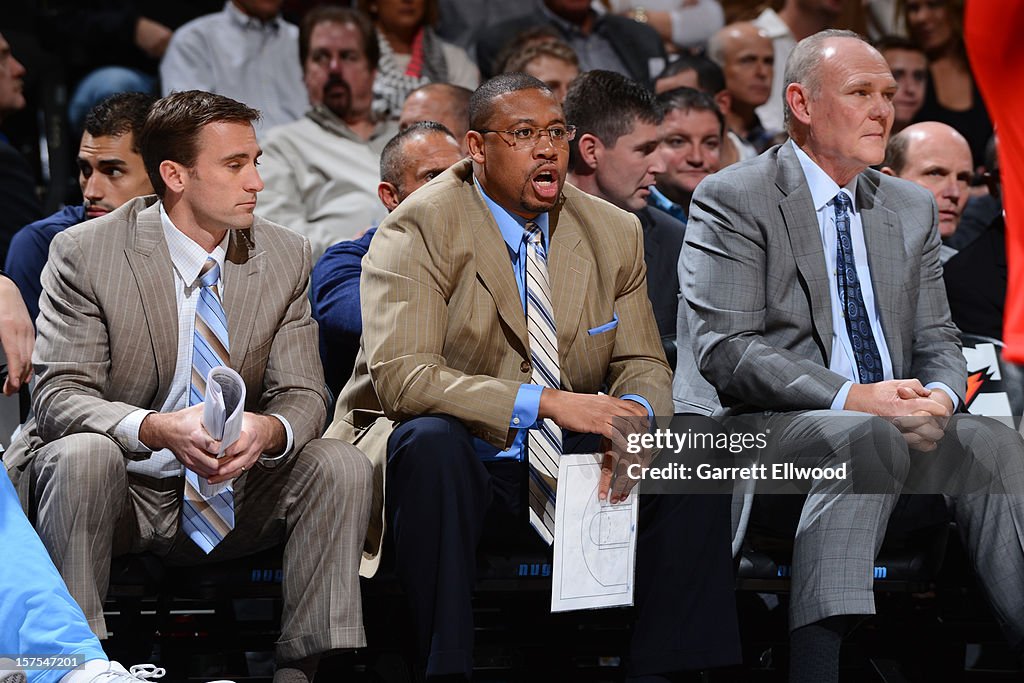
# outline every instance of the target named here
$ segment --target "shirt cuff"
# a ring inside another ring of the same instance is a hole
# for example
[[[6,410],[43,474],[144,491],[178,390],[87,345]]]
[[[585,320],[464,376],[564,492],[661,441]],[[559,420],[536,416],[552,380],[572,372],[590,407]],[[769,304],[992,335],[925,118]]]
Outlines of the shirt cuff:
[[[142,409],[137,409],[129,414],[113,427],[113,436],[123,444],[129,452],[137,453],[152,452],[152,449],[147,446],[139,440],[139,433],[142,423],[147,416],[157,411]]]
[[[516,429],[525,429],[532,428],[536,423],[538,418],[540,398],[544,387],[536,384],[521,384],[516,397],[510,422],[510,427]]]
[[[949,396],[953,405],[953,412],[955,413],[959,406],[959,398],[955,392],[947,385],[941,382],[931,382],[924,387],[931,390],[937,389],[941,390]]]
[[[830,407],[833,410],[844,410],[846,401],[851,388],[854,382],[848,380],[842,386],[834,398]]]
[[[271,414],[271,416],[277,418],[282,424],[285,430],[286,436],[286,444],[284,450],[280,455],[270,456],[262,454],[259,459],[259,463],[267,468],[272,469],[280,464],[290,455],[294,445],[292,428],[286,418],[278,414]]]
[[[644,397],[634,394],[627,394],[620,397],[623,400],[631,400],[640,404],[645,408],[648,414],[648,418],[653,420],[654,415],[652,407]]]

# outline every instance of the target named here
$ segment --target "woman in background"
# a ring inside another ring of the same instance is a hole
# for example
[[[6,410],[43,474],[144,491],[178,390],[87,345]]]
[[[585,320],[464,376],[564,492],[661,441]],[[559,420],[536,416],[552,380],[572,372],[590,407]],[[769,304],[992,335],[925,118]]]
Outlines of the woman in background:
[[[416,88],[429,83],[438,82],[450,83],[473,90],[479,85],[479,71],[464,50],[439,38],[433,28],[439,18],[437,0],[359,0],[359,7],[373,19],[377,31],[381,54],[374,86],[374,110],[378,115],[397,119],[407,95]]]

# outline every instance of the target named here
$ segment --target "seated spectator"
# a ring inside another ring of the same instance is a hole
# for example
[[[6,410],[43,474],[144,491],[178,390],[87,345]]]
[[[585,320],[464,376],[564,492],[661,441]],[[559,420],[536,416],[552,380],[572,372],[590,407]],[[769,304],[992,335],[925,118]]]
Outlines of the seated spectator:
[[[896,36],[888,36],[875,42],[875,46],[886,60],[899,88],[893,100],[895,112],[892,133],[898,133],[912,123],[916,118],[924,102],[924,96],[928,75],[928,63],[924,52],[914,43],[908,39]]]
[[[987,223],[973,231],[967,239],[957,244],[957,252],[943,265],[943,275],[952,318],[960,331],[1004,340],[1004,317],[1008,279],[1006,225],[1002,208],[1002,184],[1000,180],[998,156],[993,143],[987,155],[986,167],[992,169],[988,176],[989,194],[970,198],[954,238],[963,238],[967,219],[973,203],[984,200],[987,206],[974,212],[979,220],[984,216],[989,216]]]
[[[341,242],[329,247],[313,268],[311,276],[312,313],[320,327],[320,352],[328,387],[336,397],[353,369],[362,331],[359,286],[363,259],[378,228],[372,227],[358,240]],[[378,196],[389,213],[414,191],[434,178],[463,157],[452,133],[441,124],[431,121],[420,121],[407,126],[387,144],[382,152]]]
[[[372,112],[372,89],[379,53],[374,29],[367,17],[357,11],[324,4],[309,11],[302,20],[299,48],[311,110],[300,120],[271,130],[266,134],[261,170],[266,186],[260,205],[260,214],[309,238],[315,259],[330,245],[354,237],[387,215],[376,194],[380,151],[398,129],[393,122],[378,123]]]
[[[647,204],[655,175],[667,169],[661,152],[659,125],[663,116],[652,94],[642,86],[617,73],[597,70],[582,74],[571,86],[564,105],[566,119],[576,126],[576,134],[570,145],[568,181],[587,194],[600,198],[638,217],[642,231],[647,272],[647,293],[653,307],[655,320],[661,339],[674,342],[678,292],[676,265],[683,238],[684,225],[664,212]]]
[[[85,119],[92,108],[112,95],[125,92],[140,92],[156,96],[160,94],[159,65],[175,30],[193,19],[222,10],[226,0],[189,0],[182,2],[161,2],[157,0],[48,0],[44,3],[31,3],[37,7],[37,25],[46,28],[38,33],[42,47],[49,53],[60,56],[63,69],[63,78],[69,87],[68,116],[72,138],[82,133]]]
[[[935,199],[938,209],[938,228],[941,239],[947,240],[955,233],[969,196],[969,185],[973,176],[970,149],[965,138],[949,126],[935,122],[925,122],[911,125],[889,139],[881,173],[909,180],[929,190]],[[939,261],[943,263],[956,251],[945,246]]]
[[[459,143],[464,156],[468,151],[465,145],[465,135],[468,130],[468,103],[472,92],[466,88],[442,83],[436,83],[423,86],[413,91],[405,101],[399,119],[400,130],[405,130],[417,122],[433,121],[441,124],[451,132]]]
[[[770,95],[774,69],[774,53],[771,40],[765,33],[751,23],[741,22],[728,25],[715,34],[709,43],[708,57],[722,68],[725,78],[725,88],[729,94],[728,107],[724,112],[730,136],[740,146],[740,160],[752,158],[768,147],[772,141],[772,136],[762,125],[756,111],[757,107],[765,103]]]
[[[370,504],[370,466],[361,452],[339,441],[320,439],[328,405],[307,294],[310,251],[305,239],[252,214],[262,185],[256,165],[260,150],[252,123],[259,112],[227,98],[197,90],[170,95],[154,104],[138,141],[157,197],[136,198],[110,214],[67,229],[54,238],[44,275],[35,356],[40,369],[33,392],[33,414],[5,456],[4,465],[63,579],[98,638],[107,637],[103,605],[113,555],[151,551],[173,564],[198,564],[238,557],[284,544],[283,628],[277,645],[275,683],[312,681],[321,653],[364,646],[357,567]],[[209,371],[224,364],[239,373],[247,388],[239,438],[223,445],[203,427],[203,404]]]
[[[966,138],[970,146],[974,165],[977,170],[984,164],[985,146],[994,131],[983,99],[972,74],[963,39],[964,0],[901,0],[909,37],[927,54],[929,75],[926,84],[923,104],[917,116],[916,121],[938,121],[953,127]]]
[[[306,97],[301,84],[301,68],[297,48],[298,28],[281,17],[280,10],[283,0],[228,0],[221,12],[200,17],[182,26],[174,32],[160,65],[160,73],[163,94],[194,89],[218,93],[245,103],[262,111],[261,134],[271,127],[294,121],[306,110]]]
[[[572,48],[579,58],[581,71],[600,69],[614,71],[649,86],[666,65],[666,54],[662,43],[655,30],[648,26],[614,14],[598,14],[587,0],[544,0],[537,10],[529,15],[493,26],[481,33],[477,48],[477,59],[482,76],[486,78],[500,72],[498,57],[512,42],[524,30],[537,26],[546,26],[554,29],[560,38]]]
[[[610,4],[612,11],[649,25],[657,31],[669,52],[703,49],[711,36],[724,25],[724,13],[718,0],[611,0]]]
[[[105,215],[133,198],[154,193],[137,144],[137,135],[155,98],[141,93],[125,93],[110,97],[94,107],[85,120],[85,128],[78,151],[79,183],[83,196],[83,204],[66,207],[46,218],[28,225],[17,232],[12,240],[5,268],[20,290],[33,321],[37,318],[39,297],[41,293],[41,274],[46,263],[51,241],[58,233],[85,220]]]
[[[570,84],[580,73],[578,57],[569,45],[558,39],[532,44],[510,54],[501,68],[502,72],[524,72],[546,83],[552,90],[559,101],[563,102]]]
[[[415,89],[428,83],[448,83],[472,90],[479,84],[479,70],[463,49],[441,39],[434,30],[438,17],[438,0],[359,0],[359,9],[370,16],[375,24],[380,55],[373,87],[374,99],[373,109],[377,116],[397,119],[407,97]]]
[[[480,32],[492,25],[521,16],[530,10],[522,0],[488,0],[484,2],[461,0],[438,0],[439,21],[435,28],[438,34],[444,39],[464,49],[472,56],[477,44]]]
[[[656,99],[664,114],[660,130],[662,150],[666,168],[663,172],[657,174],[647,202],[686,224],[692,192],[704,178],[720,169],[720,158],[725,130],[724,117],[713,99],[706,93],[690,88],[679,88],[659,94]]]
[[[777,12],[769,5],[752,22],[773,41],[775,73],[781,74],[790,53],[799,41],[822,30],[832,27],[842,12],[846,0],[819,0],[811,2],[804,0],[784,0],[781,9]],[[757,114],[766,130],[773,135],[784,131],[783,109],[785,84],[782,78],[773,78],[770,98],[757,109]],[[778,2],[769,4],[776,6]]]
[[[386,510],[394,543],[397,575],[409,599],[417,678],[437,676],[466,680],[473,670],[473,589],[478,545],[485,536],[507,547],[513,540],[543,548],[553,541],[552,459],[563,453],[604,451],[611,471],[618,457],[601,443],[615,416],[629,417],[643,430],[650,416],[670,410],[669,374],[645,290],[640,227],[636,218],[565,183],[571,134],[557,100],[543,83],[521,72],[501,75],[479,86],[471,101],[470,156],[409,197],[382,223],[363,262],[364,362],[343,391],[330,432],[356,439],[386,471]],[[739,659],[727,514],[714,496],[640,496],[634,626],[629,675],[681,681],[686,671],[731,665]],[[629,494],[628,488],[600,483],[598,498],[616,504]]]
[[[5,260],[12,237],[21,227],[39,218],[41,214],[34,175],[26,160],[8,141],[0,132],[0,203],[5,208],[0,214],[0,259]],[[7,117],[24,108],[26,103],[23,91],[23,80],[26,70],[12,53],[6,40],[0,33],[0,124]]]
[[[726,90],[724,72],[717,64],[704,56],[683,54],[669,65],[658,78],[655,85],[655,93],[659,95],[681,87],[689,87],[700,91],[712,97],[723,117],[730,110],[732,95]],[[719,170],[740,160],[743,153],[742,142],[737,136],[726,128],[719,155]]]
[[[836,683],[843,638],[864,615],[874,614],[874,561],[902,491],[948,494],[948,498],[914,496],[924,505],[938,502],[940,515],[917,517],[913,500],[907,501],[904,530],[956,520],[974,569],[1011,647],[1024,643],[1024,613],[1019,609],[1024,581],[1024,544],[1017,530],[1024,527],[1024,445],[1019,434],[996,420],[952,413],[965,403],[967,368],[939,279],[939,241],[934,200],[922,187],[869,169],[883,160],[896,85],[882,56],[852,31],[824,31],[798,43],[786,66],[789,142],[707,178],[696,190],[681,259],[681,281],[699,372],[713,385],[726,412],[759,415],[775,461],[823,468],[849,462],[850,477],[811,479],[808,496],[759,496],[764,523],[792,529],[783,519],[797,520],[789,611],[791,683]]]

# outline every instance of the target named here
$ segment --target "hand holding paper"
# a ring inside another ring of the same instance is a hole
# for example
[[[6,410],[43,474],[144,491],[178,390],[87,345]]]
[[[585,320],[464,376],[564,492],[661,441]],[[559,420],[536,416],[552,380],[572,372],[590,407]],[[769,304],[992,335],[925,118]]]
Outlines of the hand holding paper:
[[[206,380],[206,398],[204,405],[202,422],[205,429],[220,445],[216,455],[221,458],[225,451],[239,438],[242,429],[246,390],[244,382],[238,373],[226,366],[216,366],[209,371]],[[210,484],[206,478],[199,478],[199,491],[206,499],[216,495],[228,486],[228,482]]]

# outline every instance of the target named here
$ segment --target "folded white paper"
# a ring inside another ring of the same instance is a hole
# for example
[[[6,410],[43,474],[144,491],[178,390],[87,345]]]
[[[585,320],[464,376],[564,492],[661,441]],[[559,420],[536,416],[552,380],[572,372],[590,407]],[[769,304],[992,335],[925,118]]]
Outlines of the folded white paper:
[[[206,379],[206,393],[202,421],[204,427],[211,437],[220,441],[220,448],[216,455],[221,458],[224,452],[239,438],[241,432],[245,402],[246,390],[244,382],[238,373],[226,366],[215,366],[209,372]],[[230,486],[230,481],[211,485],[206,478],[199,477],[199,492],[206,499],[213,497]]]

